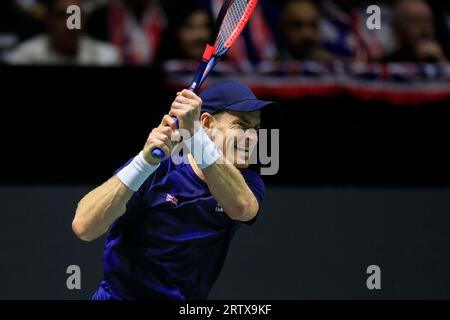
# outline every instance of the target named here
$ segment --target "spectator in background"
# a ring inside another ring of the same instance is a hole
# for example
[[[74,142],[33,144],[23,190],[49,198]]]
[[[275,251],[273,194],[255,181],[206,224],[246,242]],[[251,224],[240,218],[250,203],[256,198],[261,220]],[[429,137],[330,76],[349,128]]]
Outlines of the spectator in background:
[[[362,10],[358,9],[356,0],[324,0],[322,3],[322,17],[320,26],[321,34],[321,41],[324,47],[327,51],[348,61],[357,60],[355,61],[368,62],[378,60],[382,58],[384,54],[384,49],[382,44],[376,35],[377,31],[369,30],[366,25],[366,15],[365,11],[366,7]]]
[[[431,7],[434,14],[435,25],[436,31],[436,38],[440,43],[448,60],[450,56],[450,4],[448,1],[436,0],[429,0],[428,3]]]
[[[311,60],[319,62],[332,62],[338,58],[327,52],[320,47],[319,32],[320,9],[313,0],[288,0],[283,8],[281,16],[281,31],[283,38],[284,49],[281,52],[280,59]]]
[[[88,21],[87,29],[89,34],[101,40],[110,42],[120,49],[121,56],[124,64],[131,65],[140,65],[149,64],[153,62],[160,47],[163,34],[166,28],[167,23],[165,13],[159,2],[154,0],[117,0],[106,6],[98,9],[92,13]]]
[[[73,5],[82,6],[82,0],[49,0],[48,12],[46,20],[48,30],[46,34],[39,35],[28,40],[23,43],[16,48],[7,59],[11,64],[36,64],[55,65],[64,64],[87,65],[115,65],[119,63],[119,58],[117,50],[111,45],[94,40],[84,35],[82,30],[69,30],[66,25],[68,16],[66,12],[68,6]]]
[[[429,5],[424,0],[401,0],[396,3],[394,14],[394,29],[397,39],[397,48],[393,53],[385,57],[385,62],[422,62],[445,63],[447,60],[442,48],[435,36],[434,15]]]
[[[162,46],[159,55],[159,60],[179,59],[200,61],[212,31],[212,26],[213,20],[208,11],[197,1],[192,1],[184,4],[178,4],[170,10],[168,10],[168,15],[169,27],[165,34]]]

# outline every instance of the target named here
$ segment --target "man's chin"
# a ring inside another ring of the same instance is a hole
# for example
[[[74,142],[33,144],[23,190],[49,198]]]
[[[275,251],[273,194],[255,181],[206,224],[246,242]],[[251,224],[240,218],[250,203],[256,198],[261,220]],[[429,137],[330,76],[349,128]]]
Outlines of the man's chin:
[[[250,165],[249,160],[245,159],[235,159],[237,158],[232,159],[228,158],[228,161],[234,164],[235,167],[239,169],[244,169],[249,167]]]
[[[238,164],[234,165],[237,167],[235,168],[241,169],[245,169],[249,167],[249,166],[248,162],[247,164]]]
[[[228,161],[229,161],[234,164],[236,168],[240,169],[244,169],[249,167],[250,165],[250,160],[248,155],[241,154],[237,154],[235,153],[232,158],[231,158],[227,156]]]
[[[250,164],[249,165],[249,160],[247,159],[238,159],[238,161],[235,161],[235,166],[239,169],[243,169],[248,168]]]

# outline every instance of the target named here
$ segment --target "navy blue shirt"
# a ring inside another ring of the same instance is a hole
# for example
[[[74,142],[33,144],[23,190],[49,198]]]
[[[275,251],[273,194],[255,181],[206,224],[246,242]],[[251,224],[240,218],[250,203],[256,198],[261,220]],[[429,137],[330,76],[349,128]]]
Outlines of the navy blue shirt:
[[[104,251],[104,278],[100,289],[108,292],[109,299],[206,299],[223,266],[230,242],[235,232],[242,223],[230,219],[211,194],[206,184],[195,173],[186,158],[177,157],[175,162],[181,161],[181,164],[175,164],[173,158],[165,160],[128,202],[126,213],[112,225],[107,235]],[[241,173],[260,204],[264,196],[264,185],[259,175],[248,169],[242,169]]]

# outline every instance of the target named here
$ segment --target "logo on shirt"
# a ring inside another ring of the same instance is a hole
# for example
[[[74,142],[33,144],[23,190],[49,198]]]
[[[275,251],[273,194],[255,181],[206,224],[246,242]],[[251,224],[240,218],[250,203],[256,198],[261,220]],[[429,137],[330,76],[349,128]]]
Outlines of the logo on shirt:
[[[166,201],[171,203],[176,206],[177,204],[178,206],[178,199],[176,197],[169,194],[167,194],[166,197]]]
[[[223,207],[222,207],[219,205],[217,205],[215,209],[215,212],[218,213],[223,213],[224,211]]]

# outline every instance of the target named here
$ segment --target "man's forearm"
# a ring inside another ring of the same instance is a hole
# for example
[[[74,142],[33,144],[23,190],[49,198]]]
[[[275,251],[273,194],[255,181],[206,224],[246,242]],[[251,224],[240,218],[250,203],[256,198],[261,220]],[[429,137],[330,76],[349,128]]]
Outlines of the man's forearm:
[[[221,164],[213,164],[203,170],[206,182],[213,196],[220,204],[228,215],[234,220],[247,221],[252,220],[256,215],[259,209],[259,205],[253,193],[248,186],[245,180],[239,170],[222,156],[221,161],[217,161]]]
[[[88,241],[94,240],[104,234],[115,220],[125,213],[126,205],[131,198],[134,192],[128,188],[119,180],[116,175],[101,186],[92,191],[83,198],[78,205],[75,217],[72,224],[72,227],[76,235],[83,240]]]

